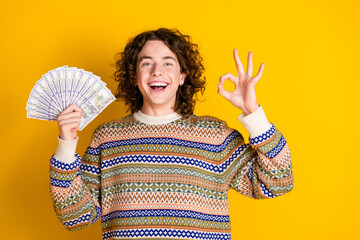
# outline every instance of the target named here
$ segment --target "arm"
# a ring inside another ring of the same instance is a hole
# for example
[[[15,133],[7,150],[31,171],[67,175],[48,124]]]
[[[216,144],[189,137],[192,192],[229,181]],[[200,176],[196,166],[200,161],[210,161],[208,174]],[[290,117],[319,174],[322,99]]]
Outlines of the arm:
[[[255,86],[261,77],[264,69],[264,63],[261,64],[259,71],[255,77],[252,77],[253,66],[252,65],[252,51],[248,55],[248,64],[246,74],[236,49],[233,53],[238,73],[237,78],[229,73],[222,76],[218,85],[218,93],[239,109],[243,111],[239,118],[250,133],[250,142],[237,160],[236,171],[232,176],[230,186],[244,195],[257,199],[276,197],[290,191],[293,187],[293,177],[291,159],[289,148],[285,139],[275,126],[269,123],[261,107],[257,104],[255,90]],[[225,80],[229,80],[233,82],[235,86],[235,90],[231,92],[226,91],[223,87]],[[238,140],[241,147],[245,146],[241,136]]]
[[[64,122],[75,125],[67,131],[60,130],[59,144],[55,155],[51,156],[50,167],[50,191],[54,206],[55,211],[58,217],[65,227],[72,231],[81,229],[95,222],[101,216],[100,197],[100,161],[99,146],[96,146],[96,132],[94,135],[91,143],[85,154],[83,160],[79,155],[75,153],[76,146],[78,138],[76,132],[80,120],[81,114],[73,114],[77,109],[65,110],[58,119],[59,124],[59,129],[64,129],[62,125],[66,125]],[[64,118],[69,120],[65,121],[59,120]],[[63,116],[70,113],[70,117]],[[67,140],[63,140],[61,136],[63,136]],[[76,129],[74,133],[73,128]]]
[[[282,134],[276,129],[274,125],[268,122],[261,106],[260,108],[253,113],[246,116],[240,115],[239,119],[244,125],[250,133],[250,141],[243,153],[237,160],[239,163],[235,166],[239,166],[231,177],[230,182],[230,187],[244,195],[256,199],[273,198],[284,194],[292,190],[294,182],[292,170],[291,157],[288,145]],[[243,140],[240,138],[241,143],[244,144]]]

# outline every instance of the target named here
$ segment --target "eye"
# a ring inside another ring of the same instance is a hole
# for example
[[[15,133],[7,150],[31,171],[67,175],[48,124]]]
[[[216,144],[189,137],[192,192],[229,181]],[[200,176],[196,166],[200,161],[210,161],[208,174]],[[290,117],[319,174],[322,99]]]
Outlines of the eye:
[[[141,65],[144,66],[151,66],[151,63],[149,62],[145,62]]]
[[[165,63],[165,66],[173,66],[173,63],[169,62]]]

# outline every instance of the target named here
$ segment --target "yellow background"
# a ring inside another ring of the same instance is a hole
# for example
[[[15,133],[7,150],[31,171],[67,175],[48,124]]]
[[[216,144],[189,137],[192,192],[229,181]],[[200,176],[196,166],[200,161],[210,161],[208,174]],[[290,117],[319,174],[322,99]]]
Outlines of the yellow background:
[[[195,113],[213,115],[227,121],[229,125],[238,129],[248,138],[248,133],[236,119],[240,112],[216,93],[219,76],[228,72],[237,74],[231,50],[236,47],[245,66],[247,53],[251,50],[254,54],[254,74],[262,61],[265,65],[264,73],[256,88],[259,103],[263,105],[268,117],[284,134],[292,151],[295,186],[292,192],[276,199],[258,201],[247,198],[233,191],[229,193],[233,239],[360,239],[358,227],[360,213],[359,202],[359,142],[359,95],[360,34],[359,1],[302,0],[294,1],[243,0],[229,1],[65,1],[1,1],[0,6],[1,136],[0,195],[0,239],[101,239],[100,221],[85,230],[72,233],[67,231],[56,218],[49,193],[49,159],[56,149],[58,131],[56,122],[49,122],[26,118],[26,103],[34,84],[48,71],[63,65],[74,66],[90,71],[101,77],[113,92],[116,85],[111,77],[114,71],[114,54],[122,50],[128,39],[143,31],[161,27],[176,28],[192,36],[194,42],[199,44],[206,68],[207,86],[204,102],[199,102]],[[81,132],[77,152],[83,155],[95,127],[105,121],[126,115],[123,103],[114,102]]]

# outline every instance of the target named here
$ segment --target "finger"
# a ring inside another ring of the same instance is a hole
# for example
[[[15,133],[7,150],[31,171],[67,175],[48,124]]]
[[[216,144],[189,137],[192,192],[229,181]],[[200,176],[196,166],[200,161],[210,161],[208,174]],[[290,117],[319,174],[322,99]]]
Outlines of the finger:
[[[224,97],[224,98],[228,100],[230,96],[230,93],[224,89],[224,87],[220,84],[218,84],[218,94],[219,94]]]
[[[247,74],[251,79],[253,71],[252,56],[253,55],[251,51],[248,53],[248,59],[247,70]]]
[[[58,121],[60,127],[61,126],[71,123],[75,123],[73,122],[79,123],[81,122],[81,118],[75,117],[71,117],[73,118],[63,119]]]
[[[237,82],[237,78],[233,75],[231,73],[227,73],[225,74],[224,75],[220,77],[220,84],[223,85],[226,80],[228,80],[232,81],[235,85],[236,87],[238,83]]]
[[[238,50],[236,49],[234,49],[233,54],[235,61],[236,66],[238,73],[238,75],[243,74],[241,75],[245,74],[243,66],[238,55]]]
[[[72,112],[68,113],[62,113],[58,116],[57,121],[63,120],[64,119],[75,118],[73,117],[81,118],[81,112]]]
[[[82,111],[81,108],[74,104],[71,104],[70,106],[65,109],[62,113],[67,113],[76,111],[74,112],[80,112]]]
[[[260,66],[259,70],[257,74],[252,80],[252,82],[253,80],[256,84],[261,77],[264,69],[265,64],[263,62]]]

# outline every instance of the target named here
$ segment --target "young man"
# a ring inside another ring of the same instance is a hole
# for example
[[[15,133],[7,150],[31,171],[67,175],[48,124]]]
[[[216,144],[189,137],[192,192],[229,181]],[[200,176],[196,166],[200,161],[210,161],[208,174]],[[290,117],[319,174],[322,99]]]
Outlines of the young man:
[[[194,95],[204,89],[205,80],[202,76],[204,69],[196,45],[191,43],[188,37],[175,30],[160,29],[139,34],[128,43],[118,62],[115,78],[119,83],[117,97],[124,100],[132,112],[126,117],[102,124],[95,130],[91,143],[82,159],[75,152],[78,139],[77,130],[80,123],[81,109],[73,104],[58,117],[59,131],[59,145],[55,155],[51,159],[51,181],[50,188],[56,212],[63,224],[70,230],[77,230],[88,226],[102,217],[103,239],[231,239],[227,192],[231,187],[244,195],[256,199],[271,198],[284,194],[293,188],[293,179],[290,152],[285,139],[273,124],[269,123],[261,106],[257,104],[254,86],[260,78],[264,68],[262,63],[256,76],[252,78],[252,52],[248,56],[247,72],[246,73],[235,49],[234,56],[238,72],[237,78],[229,73],[221,77],[218,92],[243,113],[238,117],[250,133],[250,144],[245,144],[242,135],[235,130],[228,127],[224,121],[210,116],[194,116],[193,112],[195,104]],[[233,82],[236,88],[233,92],[226,92],[222,85],[228,79]]]

